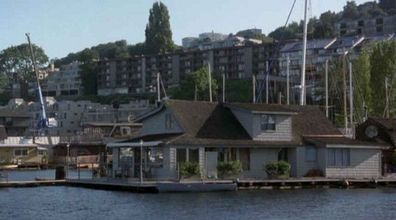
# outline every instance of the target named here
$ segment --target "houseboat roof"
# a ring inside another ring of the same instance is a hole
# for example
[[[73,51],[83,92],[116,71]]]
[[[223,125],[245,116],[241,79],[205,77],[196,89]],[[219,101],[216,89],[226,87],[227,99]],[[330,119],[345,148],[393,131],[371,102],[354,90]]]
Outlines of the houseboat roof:
[[[303,144],[303,135],[342,135],[339,131],[325,116],[318,106],[277,105],[240,103],[232,104],[222,104],[211,102],[199,101],[167,100],[166,103],[160,106],[160,110],[155,110],[151,115],[149,114],[139,120],[142,121],[169,107],[185,132],[181,134],[162,134],[142,136],[134,138],[129,141],[150,140],[162,140],[166,143],[170,143],[178,145],[186,144],[193,145],[205,144],[206,145],[217,145],[221,144],[228,145],[273,146],[283,145],[286,146],[290,145],[294,146]],[[234,107],[240,108],[259,113],[263,112],[282,113],[292,116],[292,130],[293,137],[291,141],[257,141],[252,139],[231,111]]]

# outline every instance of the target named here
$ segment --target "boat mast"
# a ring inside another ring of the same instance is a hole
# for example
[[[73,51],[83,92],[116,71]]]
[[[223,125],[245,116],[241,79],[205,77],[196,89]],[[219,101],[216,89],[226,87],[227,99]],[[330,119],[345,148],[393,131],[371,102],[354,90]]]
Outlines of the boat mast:
[[[45,109],[44,100],[42,94],[41,88],[39,80],[39,74],[38,70],[35,56],[31,42],[29,33],[24,34],[26,35],[28,42],[34,70],[37,81],[37,85],[38,93],[40,100],[41,115],[41,119],[39,120],[38,125],[39,129],[41,129],[47,127],[48,127],[48,123]]]
[[[301,84],[300,101],[300,105],[305,105],[306,99],[305,76],[306,66],[305,68],[306,62],[306,57],[307,39],[307,7],[308,0],[305,0],[304,15],[304,24],[303,43],[303,53],[301,71]]]

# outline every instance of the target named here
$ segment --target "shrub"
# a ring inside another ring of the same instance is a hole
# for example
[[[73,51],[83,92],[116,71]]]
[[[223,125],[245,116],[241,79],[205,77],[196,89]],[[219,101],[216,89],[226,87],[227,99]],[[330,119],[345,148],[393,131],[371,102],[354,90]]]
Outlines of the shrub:
[[[182,176],[186,177],[190,177],[195,175],[199,175],[200,173],[199,165],[198,163],[190,162],[185,162],[181,164],[180,168],[180,172]]]
[[[224,177],[238,175],[242,172],[242,165],[240,161],[238,160],[234,161],[220,162],[217,167],[218,172],[220,177]]]
[[[270,177],[279,176],[289,176],[291,167],[289,163],[285,161],[278,161],[276,162],[271,162],[265,165],[264,168],[267,173]]]

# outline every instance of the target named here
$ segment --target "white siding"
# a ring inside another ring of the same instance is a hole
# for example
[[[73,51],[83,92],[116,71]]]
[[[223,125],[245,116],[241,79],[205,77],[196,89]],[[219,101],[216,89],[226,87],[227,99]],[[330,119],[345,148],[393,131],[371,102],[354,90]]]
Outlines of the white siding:
[[[276,126],[275,124],[276,130],[274,131],[262,131],[261,128],[261,115],[259,114],[254,114],[253,117],[253,140],[264,141],[291,141],[292,139],[291,121],[291,116],[278,115],[274,115]]]
[[[381,176],[381,151],[376,149],[350,149],[350,167],[337,168],[327,167],[326,170],[326,177],[343,178],[377,178]]]
[[[143,121],[143,126],[141,129],[141,135],[158,134],[181,133],[184,131],[177,121],[173,114],[171,110],[167,109],[165,109],[165,110],[157,114],[156,114],[149,118]],[[173,120],[173,124],[172,128],[168,129],[165,126],[165,122],[166,114],[172,114]]]
[[[254,114],[248,111],[232,109],[233,114],[235,115],[238,120],[248,133],[254,140],[263,141],[292,141],[292,120],[291,116],[285,115],[272,115],[275,117],[276,129],[275,131],[261,131],[261,114]]]

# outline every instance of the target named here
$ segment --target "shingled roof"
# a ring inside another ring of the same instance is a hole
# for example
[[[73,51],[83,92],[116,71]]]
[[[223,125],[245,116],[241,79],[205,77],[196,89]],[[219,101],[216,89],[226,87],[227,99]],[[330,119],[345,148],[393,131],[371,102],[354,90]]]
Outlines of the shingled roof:
[[[342,136],[341,132],[333,125],[331,121],[327,119],[323,111],[317,106],[312,106],[286,105],[264,104],[258,104],[239,103],[235,104],[228,104],[227,106],[231,107],[243,108],[254,112],[255,111],[269,112],[270,111],[274,112],[295,113],[291,115],[292,119],[292,123],[293,141],[301,143],[304,136]]]
[[[159,109],[170,108],[185,132],[182,134],[174,134],[164,137],[156,135],[136,138],[136,139],[151,140],[161,137],[163,141],[174,144],[179,145],[187,144],[192,145],[229,145],[270,146],[277,146],[300,145],[303,141],[303,136],[319,136],[323,135],[332,136],[341,136],[341,134],[336,128],[325,116],[318,106],[295,106],[239,103],[233,104],[222,104],[199,101],[168,100]],[[252,139],[229,108],[233,107],[242,108],[255,112],[269,112],[284,113],[292,116],[293,141],[256,141]],[[159,113],[157,109],[153,114]]]

